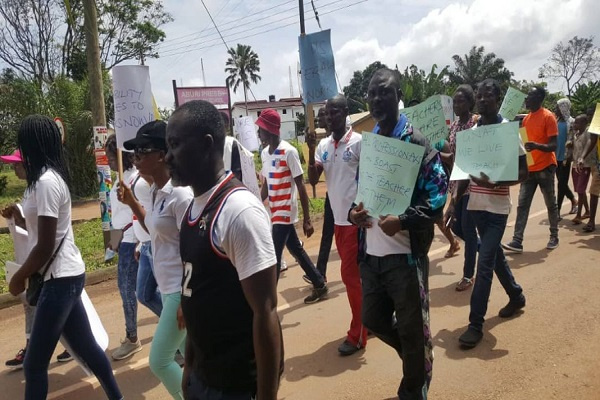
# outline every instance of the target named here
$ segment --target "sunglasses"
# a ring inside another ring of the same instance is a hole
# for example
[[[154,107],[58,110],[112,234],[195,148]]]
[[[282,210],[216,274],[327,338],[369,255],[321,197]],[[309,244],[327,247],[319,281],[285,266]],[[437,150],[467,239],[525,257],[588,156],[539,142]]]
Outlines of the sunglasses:
[[[145,155],[155,152],[163,151],[161,149],[151,148],[135,148],[134,151],[134,155],[138,156],[143,155]]]

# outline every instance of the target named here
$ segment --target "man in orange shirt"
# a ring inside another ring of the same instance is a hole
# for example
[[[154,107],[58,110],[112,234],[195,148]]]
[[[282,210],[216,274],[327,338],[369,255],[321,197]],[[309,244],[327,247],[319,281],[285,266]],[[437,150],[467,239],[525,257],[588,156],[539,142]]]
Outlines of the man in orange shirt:
[[[526,108],[531,112],[523,119],[523,126],[527,129],[528,141],[525,145],[526,151],[531,152],[534,162],[529,167],[529,178],[521,184],[518,202],[517,215],[514,233],[512,242],[501,245],[504,249],[519,253],[523,252],[522,244],[531,204],[538,184],[542,192],[547,209],[550,226],[550,238],[546,248],[552,250],[559,246],[558,229],[559,214],[555,192],[555,171],[557,167],[557,163],[554,151],[556,150],[558,129],[557,122],[553,112],[541,106],[547,93],[544,88],[536,86],[529,91],[525,101]]]

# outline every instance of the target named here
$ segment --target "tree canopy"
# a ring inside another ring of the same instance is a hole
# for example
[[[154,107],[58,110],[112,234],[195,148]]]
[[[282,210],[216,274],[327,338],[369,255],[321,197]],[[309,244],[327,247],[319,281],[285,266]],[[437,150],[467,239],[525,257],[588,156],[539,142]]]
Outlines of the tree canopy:
[[[235,48],[233,47],[228,50],[229,57],[226,63],[225,71],[229,76],[225,79],[228,85],[235,93],[241,84],[244,94],[245,103],[247,103],[247,91],[249,88],[251,82],[255,84],[262,78],[258,74],[260,71],[260,61],[258,55],[252,50],[250,46],[241,44],[237,44]]]
[[[504,59],[496,57],[495,53],[485,53],[485,49],[482,45],[481,47],[473,46],[468,53],[463,56],[455,55],[452,58],[456,67],[449,72],[449,78],[451,82],[457,85],[464,84],[470,84],[474,89],[477,84],[485,79],[491,78],[496,80],[506,89],[510,83],[513,73],[504,67]]]

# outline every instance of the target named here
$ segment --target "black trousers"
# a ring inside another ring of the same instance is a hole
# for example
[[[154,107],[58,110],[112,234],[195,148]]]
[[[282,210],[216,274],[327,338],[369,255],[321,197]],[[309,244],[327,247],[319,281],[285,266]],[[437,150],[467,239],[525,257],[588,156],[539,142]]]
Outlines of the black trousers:
[[[317,261],[316,267],[323,277],[326,279],[326,272],[334,235],[334,218],[328,195],[326,193],[323,225],[322,230],[322,234],[319,253]]]
[[[563,166],[563,162],[558,162],[558,166],[556,170],[557,179],[558,183],[557,198],[557,202],[559,214],[560,214],[561,207],[565,196],[572,202],[575,202],[575,198],[573,193],[568,185],[569,179],[571,172],[571,161],[566,161]]]

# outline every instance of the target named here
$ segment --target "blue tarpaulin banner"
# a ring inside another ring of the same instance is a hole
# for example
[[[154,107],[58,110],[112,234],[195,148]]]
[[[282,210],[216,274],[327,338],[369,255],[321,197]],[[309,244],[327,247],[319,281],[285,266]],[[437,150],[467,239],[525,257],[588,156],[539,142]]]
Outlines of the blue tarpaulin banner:
[[[301,69],[301,76],[303,91],[303,100],[305,104],[324,101],[338,94],[335,72],[335,64],[331,42],[331,30],[325,30],[316,33],[299,36],[299,45]]]

